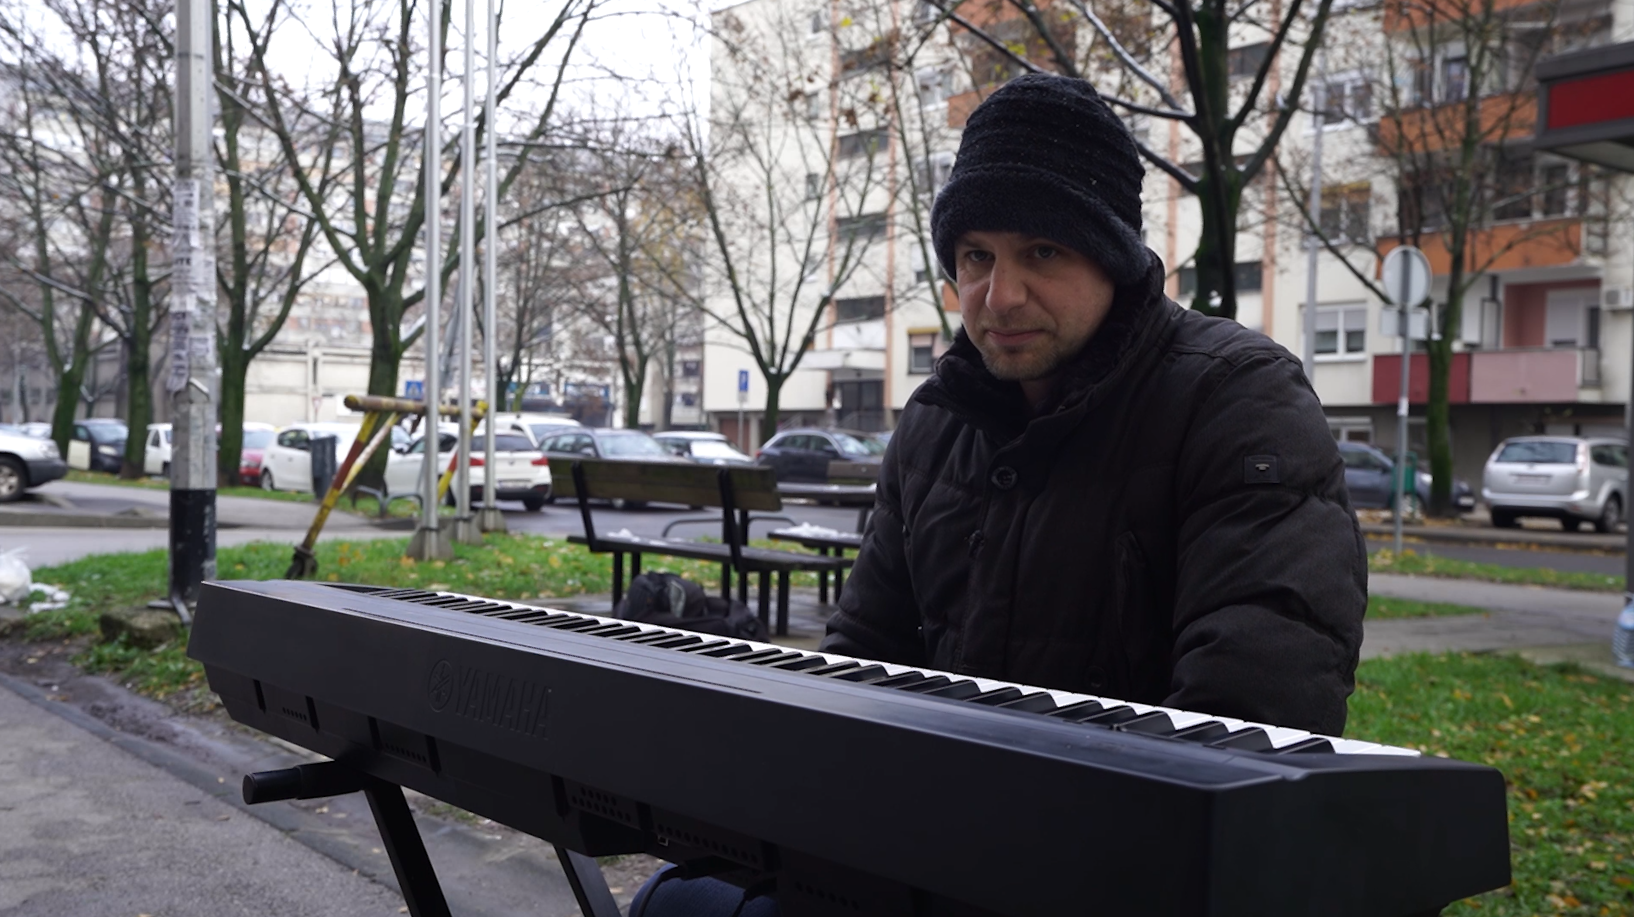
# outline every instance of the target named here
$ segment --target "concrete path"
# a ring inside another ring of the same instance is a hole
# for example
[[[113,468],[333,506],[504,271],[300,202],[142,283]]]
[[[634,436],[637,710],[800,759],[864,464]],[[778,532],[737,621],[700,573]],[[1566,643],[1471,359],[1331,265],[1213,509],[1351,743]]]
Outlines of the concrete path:
[[[27,508],[35,511],[101,515],[134,512],[168,516],[169,490],[60,480],[37,489],[34,494],[42,499],[14,504],[13,508]],[[217,516],[220,527],[294,528],[304,530],[311,524],[317,509],[316,501],[298,501],[217,495]],[[372,524],[363,517],[343,512],[332,513],[325,529],[368,529]]]
[[[1370,591],[1378,595],[1460,604],[1489,609],[1488,614],[1409,619],[1368,620],[1362,653],[1365,658],[1410,652],[1477,651],[1605,643],[1609,663],[1609,641],[1623,602],[1619,594],[1510,585],[1463,580],[1378,574],[1370,576]]]
[[[32,569],[64,563],[94,554],[161,549],[168,547],[168,532],[165,528],[150,529],[22,528],[0,527],[0,551],[18,547],[26,548],[25,559]],[[306,534],[303,528],[239,528],[218,530],[218,547],[246,544],[255,541],[268,541],[292,546],[301,542]],[[360,529],[326,527],[319,540],[406,537],[409,532],[368,527]]]
[[[0,913],[17,917],[92,917],[268,915],[396,915],[402,900],[392,890],[359,875],[258,820],[6,690],[0,691],[0,827]]]

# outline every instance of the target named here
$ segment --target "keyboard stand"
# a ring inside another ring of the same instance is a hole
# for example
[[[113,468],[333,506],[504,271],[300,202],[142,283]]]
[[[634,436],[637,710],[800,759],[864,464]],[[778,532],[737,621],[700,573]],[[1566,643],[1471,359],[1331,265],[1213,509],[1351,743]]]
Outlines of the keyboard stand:
[[[322,798],[362,791],[366,797],[411,917],[452,917],[447,903],[400,786],[369,776],[340,763],[331,761],[245,775],[242,791],[244,802],[250,805],[281,800]],[[620,917],[619,910],[596,860],[558,845],[554,849],[584,917]]]

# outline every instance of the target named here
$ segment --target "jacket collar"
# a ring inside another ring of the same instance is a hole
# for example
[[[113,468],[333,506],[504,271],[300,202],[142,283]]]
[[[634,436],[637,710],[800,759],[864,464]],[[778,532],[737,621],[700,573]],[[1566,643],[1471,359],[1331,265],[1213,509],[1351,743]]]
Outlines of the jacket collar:
[[[949,350],[938,360],[933,377],[918,389],[912,400],[946,409],[1003,443],[1022,434],[1031,421],[1079,413],[1157,349],[1153,345],[1180,314],[1180,308],[1163,295],[1165,269],[1156,257],[1143,280],[1118,289],[1106,320],[1078,355],[1064,367],[1054,393],[1035,416],[1016,382],[996,379],[987,369],[981,355],[962,327]]]

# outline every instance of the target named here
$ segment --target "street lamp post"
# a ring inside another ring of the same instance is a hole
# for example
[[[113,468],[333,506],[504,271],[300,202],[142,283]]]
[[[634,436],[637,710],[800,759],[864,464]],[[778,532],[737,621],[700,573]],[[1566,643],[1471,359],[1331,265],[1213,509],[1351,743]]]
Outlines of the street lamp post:
[[[496,289],[498,231],[497,215],[496,84],[497,18],[495,0],[487,0],[487,41],[485,118],[485,188],[484,201],[486,230],[483,248],[484,273],[483,296],[483,359],[488,409],[484,433],[485,455],[492,456],[495,450],[495,415],[500,412],[497,363]],[[506,532],[506,523],[496,504],[496,471],[493,461],[484,464],[483,506],[477,519],[482,532]]]
[[[441,287],[440,193],[441,167],[440,95],[442,90],[440,24],[441,2],[428,3],[428,64],[424,162],[425,321],[424,325],[425,376],[423,390],[425,412],[422,422],[423,462],[421,488],[421,520],[409,544],[408,556],[421,560],[449,559],[453,556],[451,544],[439,527],[438,486],[441,470],[438,423],[442,388],[439,361],[439,338]]]

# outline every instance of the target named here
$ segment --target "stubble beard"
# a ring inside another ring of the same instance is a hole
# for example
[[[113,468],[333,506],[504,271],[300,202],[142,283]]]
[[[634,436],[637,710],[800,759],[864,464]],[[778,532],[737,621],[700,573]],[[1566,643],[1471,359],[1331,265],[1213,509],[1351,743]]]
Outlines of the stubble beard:
[[[1062,342],[1050,337],[1038,347],[1017,350],[1000,347],[985,339],[978,349],[989,372],[998,380],[1023,382],[1042,379],[1052,376],[1072,358],[1073,354],[1063,352]]]

